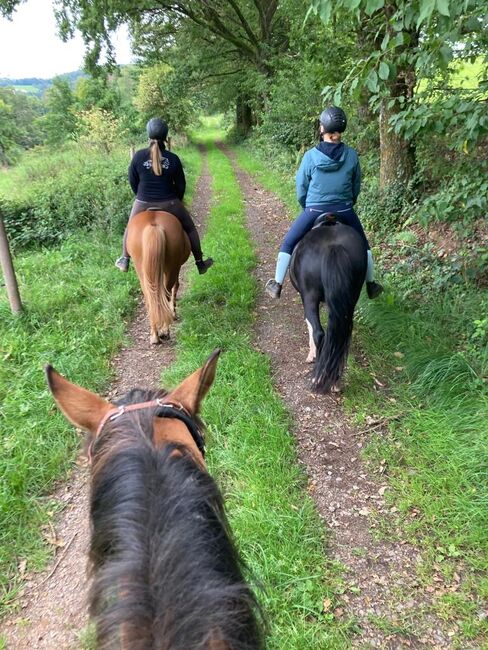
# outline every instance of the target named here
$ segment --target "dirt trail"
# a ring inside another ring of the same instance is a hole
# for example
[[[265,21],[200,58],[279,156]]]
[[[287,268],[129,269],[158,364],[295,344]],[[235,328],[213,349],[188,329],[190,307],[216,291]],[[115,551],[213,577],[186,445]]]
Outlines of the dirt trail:
[[[68,484],[62,486],[52,497],[63,505],[63,513],[55,528],[55,538],[63,543],[50,566],[43,573],[34,575],[27,583],[18,603],[18,610],[0,623],[0,636],[6,636],[8,650],[73,650],[80,647],[79,635],[87,623],[86,598],[87,590],[86,563],[89,540],[88,515],[88,474],[83,464],[72,476]],[[135,386],[151,388],[158,386],[162,370],[175,360],[175,336],[158,347],[149,345],[149,326],[142,301],[128,332],[130,345],[120,351],[113,361],[115,380],[107,396],[109,398],[122,395]],[[198,228],[209,213],[211,188],[211,179],[206,162],[195,189],[192,211]],[[184,271],[180,294],[185,288]],[[192,263],[192,256],[188,263]]]
[[[433,593],[420,586],[416,578],[416,566],[421,560],[420,550],[403,541],[397,543],[374,538],[375,515],[386,517],[391,530],[401,536],[395,517],[395,509],[387,506],[383,497],[386,487],[380,473],[372,477],[361,458],[361,451],[367,440],[349,425],[341,407],[341,397],[313,395],[310,390],[310,366],[304,362],[308,352],[308,336],[300,299],[287,280],[281,300],[273,302],[262,292],[257,307],[258,312],[256,346],[271,358],[275,384],[293,416],[300,460],[304,465],[309,478],[309,490],[330,533],[329,554],[346,567],[346,590],[336,611],[335,616],[353,616],[362,630],[354,640],[354,646],[364,648],[452,648],[451,639],[456,630],[429,612],[433,600],[448,589],[450,585],[438,584]],[[245,197],[248,226],[257,248],[258,258],[257,276],[262,288],[267,279],[274,276],[275,259],[283,236],[289,226],[284,205],[272,194],[264,190],[246,173],[238,168],[233,153],[223,148],[233,162]]]

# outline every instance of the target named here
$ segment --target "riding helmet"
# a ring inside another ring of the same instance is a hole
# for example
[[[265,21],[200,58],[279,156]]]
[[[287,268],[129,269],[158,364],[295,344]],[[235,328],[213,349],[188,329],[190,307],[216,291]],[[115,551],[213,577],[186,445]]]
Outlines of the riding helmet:
[[[332,106],[325,109],[321,114],[319,119],[326,133],[332,133],[337,132],[341,133],[346,130],[347,122],[347,118],[345,112],[339,107]]]
[[[153,118],[148,121],[146,128],[149,139],[152,139],[160,141],[165,141],[167,137],[168,133],[168,126],[165,122],[158,118]]]

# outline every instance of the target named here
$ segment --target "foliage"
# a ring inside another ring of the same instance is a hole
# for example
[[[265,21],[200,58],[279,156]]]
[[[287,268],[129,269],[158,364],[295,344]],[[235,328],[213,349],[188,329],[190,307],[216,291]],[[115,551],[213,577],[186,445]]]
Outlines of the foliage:
[[[121,148],[111,153],[109,165],[105,154],[85,151],[74,144],[56,153],[34,152],[25,158],[22,165],[10,172],[16,177],[15,191],[9,191],[9,184],[3,193],[0,176],[0,206],[11,244],[17,249],[33,246],[51,245],[63,241],[75,230],[81,227],[103,226],[110,232],[120,233],[130,211],[132,193],[127,181],[127,170],[129,159],[129,148]]]
[[[68,81],[58,77],[53,80],[53,84],[46,92],[46,106],[47,112],[43,117],[39,119],[39,124],[46,134],[46,140],[48,144],[56,145],[73,136],[76,128],[74,97]]]
[[[141,72],[133,102],[140,116],[141,124],[145,125],[146,121],[156,116],[160,117],[167,122],[171,130],[182,132],[189,126],[192,112],[191,105],[185,94],[179,94],[180,88],[172,68],[165,64],[160,64],[145,69]]]
[[[77,140],[81,145],[85,145],[96,149],[107,154],[111,153],[121,142],[127,134],[122,127],[119,119],[111,112],[98,107],[94,107],[89,110],[82,111],[76,115],[77,121]]]
[[[26,95],[11,88],[0,88],[0,165],[14,162],[22,148],[32,147],[41,142],[41,135],[36,127],[36,118],[41,114],[42,108],[41,103],[35,98]]]

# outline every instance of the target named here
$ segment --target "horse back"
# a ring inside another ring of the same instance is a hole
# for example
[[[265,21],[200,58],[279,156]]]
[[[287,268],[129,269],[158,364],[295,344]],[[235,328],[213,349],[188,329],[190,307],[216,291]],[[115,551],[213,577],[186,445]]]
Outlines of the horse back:
[[[151,210],[138,213],[129,221],[127,237],[127,249],[129,254],[133,260],[136,268],[142,259],[143,249],[143,234],[146,228],[160,226],[164,229],[166,244],[166,256],[173,261],[173,263],[179,267],[185,262],[190,253],[190,245],[188,237],[184,231],[179,220],[172,214],[168,212]]]

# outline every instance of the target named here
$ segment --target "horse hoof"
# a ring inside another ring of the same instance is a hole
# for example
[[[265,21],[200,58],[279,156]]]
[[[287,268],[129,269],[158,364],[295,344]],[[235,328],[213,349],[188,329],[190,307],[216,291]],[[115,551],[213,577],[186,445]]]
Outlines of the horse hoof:
[[[152,336],[151,335],[150,340],[151,345],[157,345],[161,342],[159,337]]]
[[[306,363],[311,364],[315,362],[316,358],[315,356],[311,357],[310,354],[306,359]]]
[[[170,335],[169,331],[165,332],[161,332],[159,335],[159,342],[170,339]]]
[[[331,393],[336,394],[338,394],[342,392],[342,388],[340,384],[338,384],[331,386],[331,390],[330,388]]]

